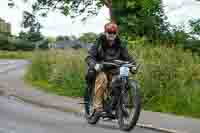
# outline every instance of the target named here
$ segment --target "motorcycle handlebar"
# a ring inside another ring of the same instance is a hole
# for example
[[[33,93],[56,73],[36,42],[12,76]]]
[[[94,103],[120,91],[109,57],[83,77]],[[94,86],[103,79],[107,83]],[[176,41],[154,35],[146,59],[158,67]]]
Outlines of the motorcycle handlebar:
[[[130,72],[133,74],[135,74],[137,71],[140,65],[136,65],[132,63],[134,62],[130,62],[118,60],[113,60],[115,61],[107,62],[102,62],[101,64],[105,67],[118,67],[125,66],[130,68]]]

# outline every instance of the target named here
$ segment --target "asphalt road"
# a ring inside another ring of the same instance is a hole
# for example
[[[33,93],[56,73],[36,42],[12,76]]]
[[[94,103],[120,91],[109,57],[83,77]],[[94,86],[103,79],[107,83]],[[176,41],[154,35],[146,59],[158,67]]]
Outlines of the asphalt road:
[[[120,132],[117,126],[117,123],[113,122],[105,122],[101,121],[101,122],[94,126],[90,125],[88,125],[84,119],[84,118],[76,116],[70,113],[60,112],[56,110],[37,107],[27,103],[24,103],[12,97],[5,97],[1,96],[0,99],[0,133],[79,133],[77,132],[86,133],[94,132],[97,133],[120,133]],[[150,130],[142,129],[137,127],[131,132],[136,133],[157,133]]]
[[[23,102],[13,97],[0,96],[0,133],[79,133],[77,132],[84,133],[119,133],[123,132],[118,129],[117,123],[113,122],[106,122],[100,121],[97,125],[93,126],[88,124],[83,118],[70,113],[62,112],[52,109],[42,108],[38,106]],[[24,66],[24,61],[15,62],[15,61],[8,62],[7,60],[1,61],[0,59],[0,70],[8,71],[5,73],[0,71],[0,80],[2,81],[11,79],[13,73],[14,74],[12,81],[10,81],[10,85],[12,85],[14,81],[16,85],[18,80],[13,80],[17,78],[16,72],[17,70],[21,71],[20,66]],[[136,133],[157,133],[157,132],[137,127],[131,132]],[[12,69],[7,69],[11,67]],[[13,69],[15,67],[17,69]]]

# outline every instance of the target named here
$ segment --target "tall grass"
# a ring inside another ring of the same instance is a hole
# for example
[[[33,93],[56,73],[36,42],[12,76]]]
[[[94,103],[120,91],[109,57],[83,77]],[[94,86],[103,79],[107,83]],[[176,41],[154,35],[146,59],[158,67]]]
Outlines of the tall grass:
[[[150,109],[154,111],[165,112],[169,112],[177,114],[188,115],[196,117],[200,117],[199,110],[200,112],[200,98],[199,100],[200,94],[200,57],[196,56],[189,52],[183,52],[182,49],[177,48],[155,47],[154,48],[145,46],[146,47],[137,47],[137,46],[131,50],[136,55],[142,65],[140,72],[137,76],[137,79],[140,81],[144,107],[146,109]]]
[[[75,96],[82,96],[85,86],[84,82],[85,72],[84,58],[86,54],[85,53],[84,51],[80,51],[68,50],[64,51],[60,50],[53,50],[51,51],[45,52],[41,51],[37,51],[32,59],[32,63],[29,67],[28,71],[26,75],[26,79],[33,82],[33,84],[38,85],[44,88],[44,90],[48,91],[49,92],[55,92],[55,93],[60,95]]]
[[[200,117],[200,86],[200,60],[198,56],[193,55],[189,52],[185,52],[178,48],[169,48],[158,46],[155,47],[151,46],[133,45],[130,49],[131,55],[136,56],[137,62],[141,64],[141,68],[137,75],[132,78],[138,79],[141,87],[141,92],[143,104],[143,107],[148,110],[163,112],[173,113],[183,115],[196,117]],[[82,50],[78,51],[70,50],[60,51],[62,50],[57,50],[53,51],[43,52],[38,51],[32,59],[32,62],[25,77],[35,85],[39,86],[47,91],[56,93],[56,94],[68,96],[83,96],[83,92],[85,85],[84,79],[86,63],[85,65],[84,59],[87,54],[86,51]]]

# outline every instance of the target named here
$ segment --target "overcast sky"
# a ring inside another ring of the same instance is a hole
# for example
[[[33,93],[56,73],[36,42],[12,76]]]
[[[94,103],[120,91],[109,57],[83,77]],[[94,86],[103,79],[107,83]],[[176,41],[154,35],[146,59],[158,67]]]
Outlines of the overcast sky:
[[[83,24],[79,21],[78,20],[73,23],[71,19],[58,13],[50,13],[48,17],[44,19],[41,19],[42,23],[44,27],[41,32],[46,35],[56,36],[59,35],[75,35],[77,36],[85,32],[97,32],[95,33],[103,32],[103,28],[104,24],[108,21],[108,10],[104,6],[97,17],[94,17],[88,20],[87,23]],[[200,18],[199,11],[200,13],[200,1],[199,3],[194,0],[162,0],[164,1],[165,9],[166,12],[170,22],[173,24],[186,24],[189,19],[194,18]],[[25,5],[21,2],[19,2],[23,0],[15,0],[17,3],[18,7],[11,9],[7,6],[7,0],[1,0],[0,9],[0,17],[4,19],[12,24],[12,32],[13,34],[17,34],[21,29],[20,25],[22,18],[22,10],[25,9],[27,10],[30,9],[31,1],[33,1],[34,0],[29,0],[29,3]]]

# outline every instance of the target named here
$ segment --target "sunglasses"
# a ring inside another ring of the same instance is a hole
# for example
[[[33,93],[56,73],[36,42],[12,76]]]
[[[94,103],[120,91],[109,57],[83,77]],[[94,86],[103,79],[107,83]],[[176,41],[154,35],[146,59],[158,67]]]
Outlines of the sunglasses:
[[[106,32],[109,34],[116,34],[116,32]]]

